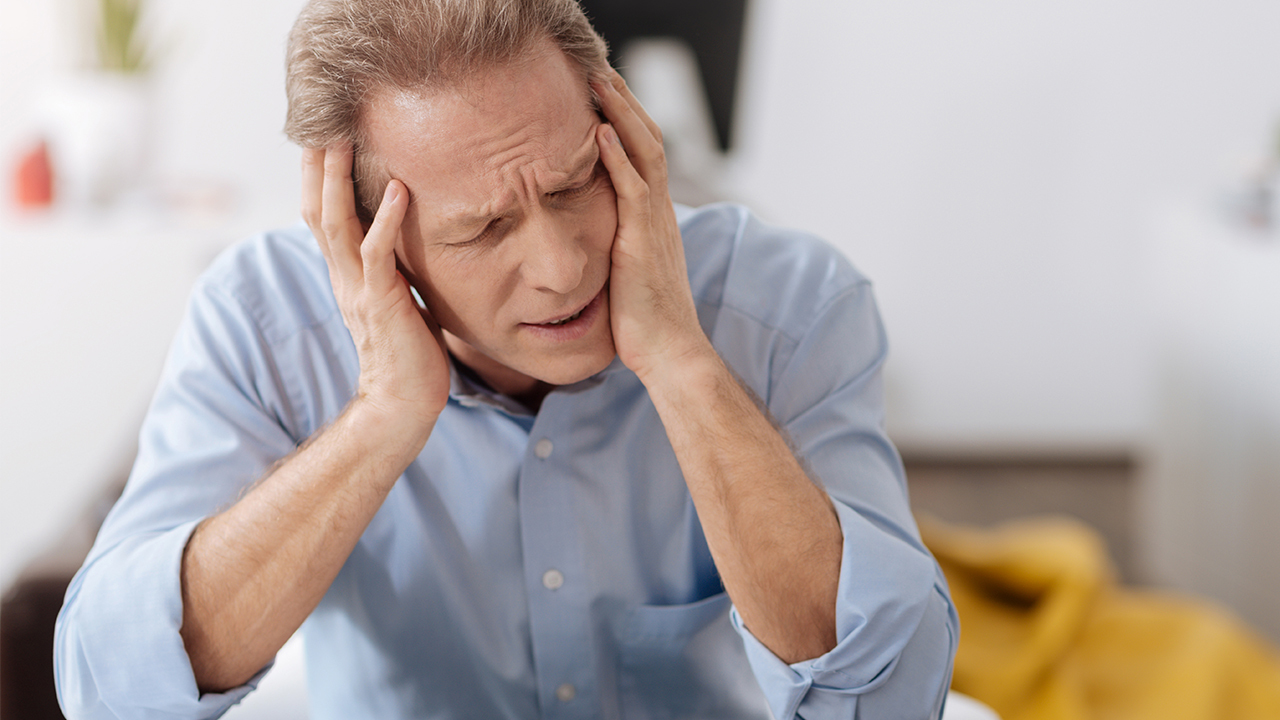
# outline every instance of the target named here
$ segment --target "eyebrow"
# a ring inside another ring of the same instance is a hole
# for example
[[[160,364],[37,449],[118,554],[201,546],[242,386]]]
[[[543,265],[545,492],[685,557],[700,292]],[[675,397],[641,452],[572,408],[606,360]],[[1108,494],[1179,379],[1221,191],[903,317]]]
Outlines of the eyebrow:
[[[548,190],[546,194],[552,194],[573,188],[580,182],[581,176],[589,170],[594,171],[595,166],[601,161],[598,148],[593,145],[593,151],[581,159],[566,175],[566,179]],[[501,213],[471,212],[463,211],[442,223],[439,230],[439,234],[449,234],[458,232],[465,228],[489,221]]]

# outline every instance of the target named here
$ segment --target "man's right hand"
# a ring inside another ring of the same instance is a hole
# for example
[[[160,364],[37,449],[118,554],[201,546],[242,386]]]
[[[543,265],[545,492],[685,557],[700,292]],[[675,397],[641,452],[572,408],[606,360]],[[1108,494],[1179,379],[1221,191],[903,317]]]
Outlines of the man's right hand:
[[[318,604],[403,471],[420,452],[448,398],[449,368],[439,327],[418,304],[396,265],[395,250],[409,201],[405,185],[393,179],[367,233],[356,216],[349,148],[303,151],[303,213],[325,257],[339,308],[356,345],[360,366],[359,388],[345,411],[280,463],[233,506],[199,524],[184,551],[181,573],[183,612],[181,632],[198,686],[203,692],[225,690],[243,684],[266,664]]]
[[[404,433],[387,441],[403,440],[420,449],[446,402],[449,389],[449,369],[441,329],[411,294],[409,283],[397,269],[395,253],[409,201],[407,188],[399,180],[391,180],[372,224],[366,233],[357,215],[352,176],[352,152],[350,146],[337,146],[326,149],[304,149],[302,169],[303,190],[302,211],[326,260],[333,289],[345,323],[356,345],[360,367],[359,389],[353,402],[366,404],[385,419],[387,431],[399,430]]]

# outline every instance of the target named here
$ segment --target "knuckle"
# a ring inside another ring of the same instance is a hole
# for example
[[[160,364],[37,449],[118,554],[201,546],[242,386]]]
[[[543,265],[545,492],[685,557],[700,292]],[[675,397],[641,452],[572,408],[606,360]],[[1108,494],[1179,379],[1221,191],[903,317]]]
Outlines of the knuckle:
[[[326,238],[333,239],[340,237],[343,227],[341,223],[330,217],[322,217],[319,223],[319,227],[321,232]]]
[[[347,172],[333,164],[326,163],[324,172],[325,182],[330,184],[337,183],[351,183],[351,179]]]
[[[341,162],[337,155],[327,156],[324,163],[323,170],[326,181],[330,182],[343,180],[350,181],[350,170],[348,165]]]
[[[307,225],[314,230],[320,229],[320,214],[316,206],[311,202],[304,200],[302,204],[301,211],[302,216]]]

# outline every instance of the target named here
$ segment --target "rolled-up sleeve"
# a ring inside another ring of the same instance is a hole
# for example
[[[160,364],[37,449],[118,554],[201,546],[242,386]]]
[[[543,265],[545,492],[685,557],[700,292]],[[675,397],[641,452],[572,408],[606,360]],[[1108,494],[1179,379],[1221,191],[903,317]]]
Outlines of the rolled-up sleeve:
[[[804,320],[795,342],[776,353],[766,398],[770,410],[789,436],[810,473],[831,495],[844,538],[836,610],[837,645],[821,657],[787,665],[756,639],[734,609],[732,619],[744,642],[750,664],[777,720],[867,717],[938,718],[949,684],[960,627],[942,571],[920,540],[910,511],[901,460],[885,432],[882,369],[887,353],[887,342],[869,283],[860,278],[852,283],[826,282],[841,288]],[[837,261],[824,279],[857,272]]]
[[[56,674],[61,705],[68,718],[214,718],[248,694],[257,684],[265,669],[245,685],[224,693],[199,694],[181,636],[182,608],[179,573],[183,548],[197,522],[193,521],[163,533],[148,533],[129,538],[81,572],[58,621]]]
[[[262,673],[243,686],[224,693],[199,693],[180,632],[182,620],[181,562],[186,543],[200,521],[227,506],[271,465],[297,446],[280,421],[283,399],[268,358],[245,348],[260,347],[258,324],[241,304],[221,290],[204,283],[197,287],[174,343],[140,435],[138,456],[124,493],[106,519],[88,558],[69,586],[55,631],[55,678],[60,703],[67,718],[206,718],[219,716],[254,688]]]
[[[957,642],[958,623],[944,584],[938,582],[929,562],[921,562],[919,554],[905,546],[896,548],[848,507],[836,504],[845,540],[837,603],[837,647],[817,658],[787,665],[754,637],[734,609],[731,620],[743,638],[747,657],[775,716],[778,720],[865,717],[938,718],[948,686]]]

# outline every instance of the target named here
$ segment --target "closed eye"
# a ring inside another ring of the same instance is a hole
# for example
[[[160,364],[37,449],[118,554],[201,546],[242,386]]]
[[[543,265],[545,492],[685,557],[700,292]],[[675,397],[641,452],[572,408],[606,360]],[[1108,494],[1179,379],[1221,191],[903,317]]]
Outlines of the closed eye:
[[[459,248],[474,246],[488,239],[497,233],[501,224],[502,224],[505,218],[495,218],[487,223],[480,233],[468,240],[455,243],[450,243],[450,247]]]
[[[577,198],[588,193],[593,187],[597,177],[593,174],[589,180],[585,183],[576,187],[551,193],[552,198],[564,200]]]

